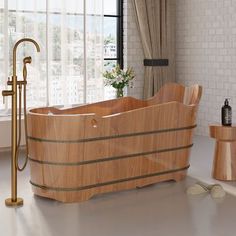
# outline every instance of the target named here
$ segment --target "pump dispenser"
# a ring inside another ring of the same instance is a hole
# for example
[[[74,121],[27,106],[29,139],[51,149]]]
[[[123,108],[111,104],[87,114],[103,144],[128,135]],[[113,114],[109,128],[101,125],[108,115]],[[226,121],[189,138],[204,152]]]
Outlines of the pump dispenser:
[[[232,109],[230,105],[229,106],[229,102],[228,99],[225,99],[224,106],[222,108],[221,115],[222,121],[222,125],[225,126],[231,126],[232,124]]]

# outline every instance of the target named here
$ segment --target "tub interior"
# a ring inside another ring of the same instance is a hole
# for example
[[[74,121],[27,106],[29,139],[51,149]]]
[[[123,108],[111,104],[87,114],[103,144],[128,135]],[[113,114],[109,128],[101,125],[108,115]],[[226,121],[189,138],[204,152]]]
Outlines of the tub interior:
[[[148,105],[147,101],[144,101],[140,100],[130,97],[126,97],[124,98],[116,99],[85,105],[78,106],[73,108],[65,109],[60,109],[53,107],[49,107],[32,109],[31,112],[41,114],[55,115],[76,114],[96,114],[102,116],[106,116],[124,112],[137,109],[146,107]]]
[[[132,97],[127,97],[116,99],[84,105],[72,108],[66,109],[59,109],[54,107],[50,107],[38,108],[30,110],[31,113],[44,114],[50,115],[81,114],[95,114],[101,116],[107,116],[146,107],[155,105],[174,101],[182,103],[186,105],[194,105],[198,104],[199,100],[199,86],[195,85],[191,87],[187,88],[174,83],[172,84],[168,84],[162,87],[156,95],[151,98],[147,100],[142,100],[136,99]]]

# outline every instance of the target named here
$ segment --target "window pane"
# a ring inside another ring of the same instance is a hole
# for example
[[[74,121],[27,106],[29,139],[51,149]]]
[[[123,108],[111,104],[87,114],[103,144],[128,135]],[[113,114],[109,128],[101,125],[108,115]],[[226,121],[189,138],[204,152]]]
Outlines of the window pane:
[[[83,103],[84,93],[84,68],[83,39],[84,35],[83,30],[83,16],[79,15],[66,15],[50,14],[49,19],[49,37],[48,41],[49,45],[49,101],[50,105],[74,104]]]
[[[49,23],[46,22],[46,0],[39,1],[35,0],[8,0],[8,6],[10,10],[8,13],[8,26],[4,15],[4,11],[0,11],[0,90],[6,89],[6,78],[12,75],[12,49],[16,41],[24,37],[29,37],[34,39],[40,44],[41,52],[37,53],[34,46],[29,43],[21,44],[17,51],[17,74],[20,81],[22,78],[23,57],[32,56],[32,63],[27,65],[28,71],[27,98],[27,106],[32,107],[45,106],[49,94],[49,105],[76,104],[84,103],[85,90],[87,102],[95,102],[103,99],[114,98],[115,94],[114,90],[108,87],[104,87],[102,75],[103,69],[103,55],[107,58],[117,58],[117,18],[110,17],[100,18],[105,14],[117,14],[117,0],[104,0],[104,9],[102,9],[102,1],[94,0],[86,0],[86,7],[87,11],[86,22],[86,50],[87,54],[86,69],[87,80],[85,82],[84,64],[84,9],[83,4],[84,0],[70,0],[66,2],[65,0],[53,0],[49,1]],[[104,62],[107,69],[118,62],[114,60]],[[0,96],[0,109],[5,108],[2,104],[2,96]],[[0,0],[0,8],[4,8],[4,1]],[[49,26],[48,31],[48,40],[46,33],[47,25]],[[47,56],[50,62],[47,65]],[[4,29],[8,29],[8,35],[6,36],[7,31]],[[104,20],[104,27],[101,25]],[[103,45],[103,38],[105,42]]]
[[[115,17],[105,17],[104,20],[104,58],[117,58],[117,18]]]
[[[49,3],[49,9],[51,13],[55,12],[62,13],[70,13],[83,14],[84,11],[83,0],[67,0],[69,1],[61,0],[50,0]]]
[[[3,60],[0,60],[0,80],[1,78],[0,87],[0,91],[4,90],[5,88],[5,82],[4,78],[5,80],[4,76],[5,78],[4,69],[4,64]],[[3,98],[1,93],[0,96],[0,110],[3,109],[5,108],[3,107],[5,107],[3,103]],[[0,51],[1,53],[1,48]]]
[[[4,89],[5,89],[5,85],[6,77],[4,67],[4,35],[4,14],[1,10],[0,12],[0,92]],[[3,99],[0,93],[0,109],[0,110],[4,108],[3,101]]]
[[[92,15],[90,14],[97,15],[103,15],[103,7],[102,0],[86,0],[86,10],[87,14]]]
[[[16,41],[24,37],[28,37],[36,40],[41,48],[41,52],[37,53],[35,48],[33,44],[29,43],[24,43],[19,46],[17,52],[17,71],[18,79],[22,81],[22,70],[23,64],[22,62],[24,57],[28,56],[32,56],[32,63],[27,66],[28,70],[27,87],[27,106],[29,107],[42,106],[46,104],[46,53],[45,49],[46,33],[46,14],[44,14],[33,12],[34,13],[24,12],[24,13],[16,11],[17,12],[9,12],[9,24],[8,28],[9,46],[9,73],[8,77],[12,75],[12,64],[13,60],[12,55],[12,50],[14,45]]]
[[[46,7],[46,0],[39,0],[41,1],[36,0],[32,0],[28,1],[24,0],[8,0],[8,9],[10,10],[27,11],[45,11]],[[4,0],[0,0],[2,1]]]
[[[104,0],[104,15],[116,15],[118,14],[117,7],[117,0]]]
[[[103,17],[100,17],[96,15],[88,15],[87,18],[87,29],[86,40],[87,44],[86,48],[87,56],[87,61],[86,65],[87,73],[87,102],[90,103],[103,100],[104,96],[104,88],[102,76],[103,68],[103,52],[102,54],[103,46],[103,26],[102,28]]]

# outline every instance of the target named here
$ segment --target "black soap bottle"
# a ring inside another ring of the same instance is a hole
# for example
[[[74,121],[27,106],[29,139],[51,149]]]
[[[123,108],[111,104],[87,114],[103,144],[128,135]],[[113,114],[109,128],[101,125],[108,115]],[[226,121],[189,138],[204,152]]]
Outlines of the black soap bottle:
[[[225,126],[231,126],[232,124],[232,109],[230,105],[229,107],[229,103],[228,99],[225,99],[224,106],[223,105],[221,113],[222,121],[222,125]]]

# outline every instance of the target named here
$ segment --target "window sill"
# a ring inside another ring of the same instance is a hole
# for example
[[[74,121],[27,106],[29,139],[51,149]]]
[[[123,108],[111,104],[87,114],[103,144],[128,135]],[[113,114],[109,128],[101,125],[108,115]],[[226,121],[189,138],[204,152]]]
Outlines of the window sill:
[[[0,117],[0,122],[11,121],[11,113],[10,115],[8,114],[5,115],[1,114]],[[24,117],[22,113],[21,119],[24,120]]]
[[[7,115],[5,116],[0,116],[0,122],[10,121],[11,120],[11,116]]]

